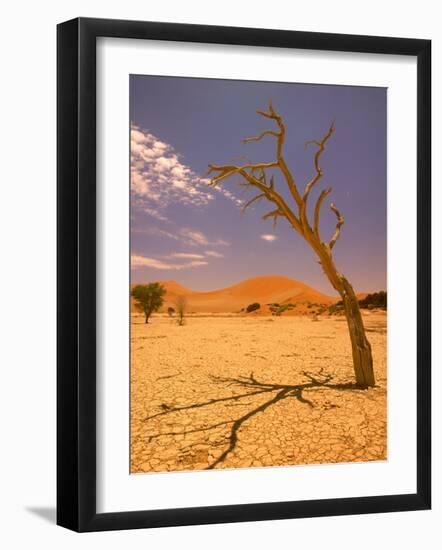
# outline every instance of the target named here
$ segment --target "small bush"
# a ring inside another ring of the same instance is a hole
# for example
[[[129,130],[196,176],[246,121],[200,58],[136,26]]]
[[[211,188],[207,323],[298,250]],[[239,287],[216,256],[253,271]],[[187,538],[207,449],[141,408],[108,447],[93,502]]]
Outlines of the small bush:
[[[275,313],[276,316],[280,316],[286,311],[290,309],[292,309],[289,304],[285,304],[285,305],[280,306],[276,312]]]
[[[378,308],[387,309],[387,294],[385,291],[375,292],[376,293],[369,294],[363,299],[359,301],[360,307],[365,308],[371,309]]]
[[[251,303],[253,304],[249,304],[246,309],[247,313],[249,313],[257,310],[261,307],[259,303]]]
[[[269,308],[272,313],[272,315],[279,316],[286,311],[290,311],[298,306],[296,305],[298,304],[289,303],[281,305],[279,304],[276,303],[272,304],[268,304]]]
[[[344,312],[343,304],[342,301],[341,301],[331,305],[328,308],[329,314],[332,315],[336,315],[340,314]]]

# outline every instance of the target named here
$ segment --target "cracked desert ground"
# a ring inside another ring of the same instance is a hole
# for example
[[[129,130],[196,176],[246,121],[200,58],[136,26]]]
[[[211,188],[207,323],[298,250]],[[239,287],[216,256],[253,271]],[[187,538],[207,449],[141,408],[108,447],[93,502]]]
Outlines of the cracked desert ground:
[[[387,460],[387,436],[386,313],[364,311],[364,322],[373,351],[376,387],[366,390],[355,389],[349,338],[345,318],[341,316],[324,316],[315,321],[309,316],[285,317],[201,314],[188,316],[184,326],[178,326],[175,320],[163,314],[154,315],[147,325],[141,315],[133,314],[131,329],[131,473],[350,462]]]

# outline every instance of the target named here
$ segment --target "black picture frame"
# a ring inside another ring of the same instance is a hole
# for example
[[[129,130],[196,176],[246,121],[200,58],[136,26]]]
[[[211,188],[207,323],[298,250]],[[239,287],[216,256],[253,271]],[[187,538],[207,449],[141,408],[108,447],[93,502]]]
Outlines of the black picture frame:
[[[429,509],[431,505],[431,350],[431,313],[430,304],[431,251],[430,220],[431,180],[431,41],[415,39],[346,35],[167,23],[78,18],[58,25],[57,130],[58,187],[57,340],[57,524],[79,532],[294,518],[404,511]],[[96,251],[96,41],[97,37],[109,37],[201,43],[294,48],[315,50],[404,55],[417,57],[417,358],[417,453],[417,493],[367,497],[217,506],[108,513],[96,513]]]

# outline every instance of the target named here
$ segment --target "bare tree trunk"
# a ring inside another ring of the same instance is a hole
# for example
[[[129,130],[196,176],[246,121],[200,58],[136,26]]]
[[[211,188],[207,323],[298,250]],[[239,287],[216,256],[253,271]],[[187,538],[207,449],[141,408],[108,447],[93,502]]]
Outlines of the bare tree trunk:
[[[371,346],[366,336],[358,299],[351,284],[348,281],[336,268],[331,255],[327,249],[322,246],[318,247],[316,243],[311,244],[318,256],[324,272],[331,284],[340,295],[342,299],[349,332],[352,350],[353,366],[357,385],[364,388],[373,387],[375,384]]]
[[[373,387],[375,384],[371,346],[366,336],[358,300],[350,283],[342,276],[344,291],[340,294],[343,300],[345,313],[351,341],[354,370],[357,384],[362,387]]]

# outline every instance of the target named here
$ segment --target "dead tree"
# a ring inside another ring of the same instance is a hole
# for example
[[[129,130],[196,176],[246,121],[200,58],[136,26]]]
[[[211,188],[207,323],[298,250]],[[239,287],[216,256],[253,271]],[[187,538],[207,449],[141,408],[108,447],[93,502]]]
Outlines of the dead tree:
[[[183,296],[178,296],[176,300],[176,302],[177,322],[179,326],[183,326],[185,323],[185,317],[187,306],[187,302],[185,297]]]
[[[302,194],[283,157],[283,147],[285,140],[286,129],[281,117],[275,111],[270,100],[268,111],[257,111],[258,114],[275,122],[279,130],[267,130],[254,137],[246,138],[243,142],[261,141],[266,135],[276,139],[276,160],[265,163],[246,163],[242,165],[209,165],[209,173],[216,173],[211,179],[210,185],[215,186],[230,176],[240,176],[242,185],[256,189],[259,193],[243,206],[243,211],[259,200],[265,199],[273,205],[271,210],[264,215],[262,219],[273,219],[275,225],[279,218],[285,218],[295,231],[304,238],[316,254],[324,272],[333,287],[342,298],[351,341],[354,370],[357,384],[361,387],[373,387],[375,383],[371,346],[366,336],[357,297],[351,284],[336,268],[333,257],[333,249],[340,236],[341,229],[345,219],[332,201],[330,208],[337,220],[335,231],[328,242],[322,240],[319,231],[319,220],[323,201],[332,191],[331,187],[322,190],[317,198],[314,210],[313,222],[308,219],[307,210],[308,200],[312,190],[324,175],[319,161],[328,141],[335,131],[334,121],[322,140],[306,142],[306,146],[310,144],[316,147],[314,158],[314,166],[315,172],[312,178],[306,185]],[[275,189],[274,175],[276,171],[280,172],[291,196],[290,203]]]

